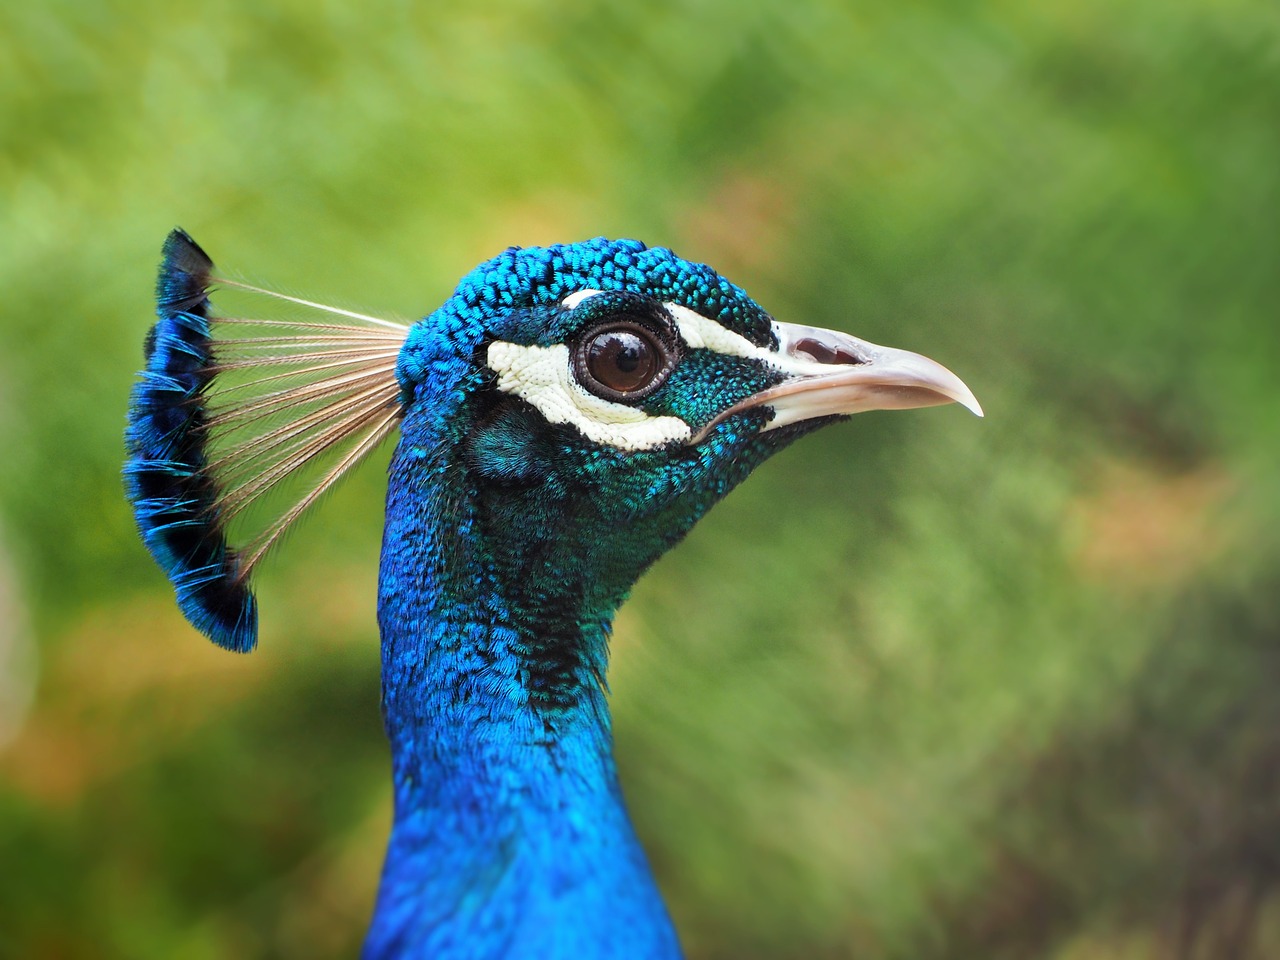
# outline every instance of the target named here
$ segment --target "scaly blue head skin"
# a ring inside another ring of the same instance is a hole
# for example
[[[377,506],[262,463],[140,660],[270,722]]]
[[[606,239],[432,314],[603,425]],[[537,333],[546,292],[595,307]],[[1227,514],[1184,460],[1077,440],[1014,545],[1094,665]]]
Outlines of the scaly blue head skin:
[[[384,713],[393,756],[395,819],[373,922],[365,948],[366,958],[658,958],[679,956],[678,942],[626,813],[615,769],[604,685],[612,616],[642,572],[755,467],[798,436],[849,413],[960,401],[978,412],[973,396],[951,372],[918,355],[875,346],[841,333],[777,322],[743,292],[707,267],[633,241],[596,241],[507,251],[472,271],[439,309],[403,334],[389,389],[402,434],[390,466],[378,609],[382,640]],[[159,318],[131,410],[127,475],[140,529],[192,622],[225,646],[247,650],[255,640],[254,610],[240,561],[223,536],[223,506],[231,503],[206,455],[203,398],[211,376],[207,257],[179,231],[167,243],[159,288]],[[391,376],[384,330],[355,352],[372,387],[358,409],[375,443],[384,403],[377,378]],[[353,415],[345,401],[335,404],[340,435]],[[319,370],[352,360],[336,347]],[[289,394],[274,409],[290,413],[298,394]],[[247,449],[254,464],[267,444]]]

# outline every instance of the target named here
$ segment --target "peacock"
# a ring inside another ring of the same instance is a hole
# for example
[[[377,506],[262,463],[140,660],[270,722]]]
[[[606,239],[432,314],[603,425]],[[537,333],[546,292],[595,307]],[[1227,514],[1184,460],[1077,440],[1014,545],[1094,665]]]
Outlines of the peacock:
[[[255,566],[303,511],[387,437],[399,432],[390,463],[377,602],[381,645],[382,709],[393,760],[394,818],[364,957],[369,958],[678,958],[679,941],[626,811],[614,761],[606,679],[611,620],[639,576],[760,463],[799,437],[860,411],[960,403],[981,417],[978,401],[958,377],[933,360],[826,329],[780,322],[714,269],[633,240],[596,239],[546,247],[509,248],[466,275],[443,305],[417,323],[401,324],[215,277],[211,259],[178,228],[165,241],[157,286],[157,315],[127,414],[125,483],[143,541],[169,578],[189,623],[226,649],[245,652],[257,644],[257,606],[249,581]],[[304,319],[214,315],[208,292],[214,287],[289,300]]]

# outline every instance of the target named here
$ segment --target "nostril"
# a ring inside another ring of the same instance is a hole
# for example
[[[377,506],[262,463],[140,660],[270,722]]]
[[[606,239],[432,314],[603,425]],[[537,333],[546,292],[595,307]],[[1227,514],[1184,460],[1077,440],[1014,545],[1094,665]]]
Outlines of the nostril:
[[[804,338],[796,342],[792,348],[792,354],[804,354],[821,364],[841,364],[852,365],[868,363],[867,359],[855,353],[849,348],[841,346],[834,347],[815,338]]]

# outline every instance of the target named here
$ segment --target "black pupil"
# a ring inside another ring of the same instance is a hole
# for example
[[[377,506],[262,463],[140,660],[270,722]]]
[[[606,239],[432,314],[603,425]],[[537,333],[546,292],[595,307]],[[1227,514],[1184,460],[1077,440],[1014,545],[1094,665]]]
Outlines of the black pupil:
[[[630,330],[611,330],[596,335],[589,343],[587,354],[587,366],[591,376],[604,386],[620,393],[634,392],[647,386],[659,372],[658,351],[653,343],[637,332]]]

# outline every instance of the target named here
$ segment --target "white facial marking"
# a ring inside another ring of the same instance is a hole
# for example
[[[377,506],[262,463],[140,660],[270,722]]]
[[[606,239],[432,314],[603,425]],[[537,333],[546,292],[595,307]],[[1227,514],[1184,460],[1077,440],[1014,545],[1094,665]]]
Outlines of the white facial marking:
[[[604,291],[592,289],[585,289],[576,292],[564,298],[561,302],[561,307],[566,310],[573,310],[585,300],[599,294]]]
[[[628,451],[653,449],[674,441],[686,442],[692,435],[691,427],[678,417],[650,415],[637,408],[601,399],[588,392],[574,379],[569,348],[562,344],[548,347],[520,345],[498,341],[488,347],[487,364],[498,376],[498,389],[524,399],[532,405],[551,423],[573,424],[590,440]]]
[[[694,433],[691,427],[676,416],[653,416],[637,408],[596,397],[579,384],[573,374],[570,350],[566,345],[526,346],[497,341],[488,348],[487,364],[498,376],[497,388],[528,401],[551,423],[572,424],[590,440],[626,451],[651,450],[674,441],[688,442]],[[663,305],[675,321],[680,337],[690,349],[706,349],[767,364],[787,375],[819,374],[831,370],[828,365],[761,346],[678,303],[667,302]],[[562,299],[560,306],[570,311],[603,291],[585,288]],[[780,342],[786,343],[786,336],[775,326]]]
[[[669,301],[662,304],[676,322],[681,337],[690,348],[711,350],[726,355],[756,360],[789,375],[818,374],[829,372],[831,366],[793,354],[786,350],[780,352],[770,348],[758,346],[739,334],[681,304]],[[584,289],[565,297],[561,302],[561,308],[568,310],[575,309],[586,300],[603,292],[595,289]],[[784,326],[775,323],[772,329],[780,344],[785,347],[789,340]]]
[[[803,375],[819,375],[830,372],[832,366],[801,356],[796,356],[784,349],[781,353],[771,348],[758,346],[740,335],[680,304],[668,302],[663,305],[676,320],[681,337],[690,348],[705,348],[726,355],[756,360],[790,376]],[[788,343],[788,337],[776,322],[772,330],[784,348]]]

